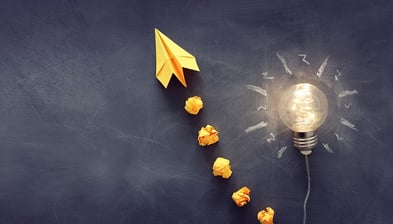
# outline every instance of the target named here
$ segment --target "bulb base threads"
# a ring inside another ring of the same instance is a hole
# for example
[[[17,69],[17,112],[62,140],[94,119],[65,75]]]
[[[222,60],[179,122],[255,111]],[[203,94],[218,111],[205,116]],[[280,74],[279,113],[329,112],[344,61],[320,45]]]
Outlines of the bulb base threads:
[[[317,131],[311,131],[307,132],[293,132],[293,142],[295,147],[298,148],[303,155],[308,155],[312,153],[312,151],[316,146],[318,142],[318,136],[316,132]]]

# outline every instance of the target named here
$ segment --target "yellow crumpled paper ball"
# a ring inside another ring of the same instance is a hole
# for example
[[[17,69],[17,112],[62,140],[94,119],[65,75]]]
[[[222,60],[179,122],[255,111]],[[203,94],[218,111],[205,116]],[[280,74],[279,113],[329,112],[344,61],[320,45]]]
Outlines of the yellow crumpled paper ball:
[[[201,128],[198,133],[198,141],[200,146],[204,146],[213,144],[219,141],[219,135],[218,137],[219,132],[212,126],[208,124],[207,126]]]
[[[270,207],[268,207],[264,210],[258,211],[257,218],[261,224],[274,224],[273,220],[274,216],[274,210]]]
[[[232,198],[235,203],[238,207],[241,207],[245,205],[251,200],[250,195],[250,189],[247,187],[242,187],[242,188],[232,194]]]
[[[194,97],[190,97],[186,100],[184,109],[189,113],[193,115],[197,115],[199,112],[203,107],[203,102],[201,98],[202,97],[196,96],[192,96]]]
[[[220,176],[223,178],[228,179],[232,174],[230,162],[230,160],[221,157],[217,157],[217,158],[214,163],[212,168],[213,170],[213,175],[216,176]]]

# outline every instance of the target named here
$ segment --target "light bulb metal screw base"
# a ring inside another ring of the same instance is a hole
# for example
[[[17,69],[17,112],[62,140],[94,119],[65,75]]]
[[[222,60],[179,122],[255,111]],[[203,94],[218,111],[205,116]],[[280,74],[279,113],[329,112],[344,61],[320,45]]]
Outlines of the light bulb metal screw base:
[[[309,155],[316,146],[318,142],[318,136],[316,132],[317,131],[299,132],[294,131],[293,134],[293,142],[295,147],[298,148],[303,155]]]

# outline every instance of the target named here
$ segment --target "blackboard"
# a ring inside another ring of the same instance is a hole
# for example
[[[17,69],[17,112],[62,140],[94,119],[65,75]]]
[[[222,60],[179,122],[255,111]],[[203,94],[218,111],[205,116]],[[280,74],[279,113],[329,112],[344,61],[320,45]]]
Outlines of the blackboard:
[[[310,157],[311,193],[307,208],[307,223],[392,223],[393,186],[392,113],[393,3],[389,1],[269,1],[265,0],[229,1],[95,1],[62,0],[18,1],[13,0],[0,3],[0,223],[257,223],[256,212],[269,206],[276,210],[275,223],[301,223],[303,219],[303,203],[307,188],[307,180],[304,158],[292,145],[291,134],[278,117],[276,109],[279,94],[290,84],[303,80],[313,83],[324,91],[329,101],[329,113],[326,123],[319,129],[320,143]],[[197,58],[200,72],[184,70],[188,85],[186,89],[173,77],[167,90],[155,78],[154,28],[157,28]],[[199,147],[197,140],[198,129],[207,124],[214,125],[220,133],[220,143],[206,147]],[[217,155],[231,159],[233,174],[228,181],[212,175],[211,166]],[[205,106],[198,116],[189,115],[183,110],[185,99],[195,95],[202,96]],[[243,186],[251,188],[251,203],[239,209],[231,200],[231,193]],[[267,127],[257,125],[267,121]],[[267,90],[265,94],[255,90]]]

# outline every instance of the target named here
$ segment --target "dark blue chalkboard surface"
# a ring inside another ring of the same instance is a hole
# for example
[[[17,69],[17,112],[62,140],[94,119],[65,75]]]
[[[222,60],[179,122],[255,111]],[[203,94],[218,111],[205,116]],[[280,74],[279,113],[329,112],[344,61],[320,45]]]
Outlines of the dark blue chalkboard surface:
[[[307,189],[307,180],[304,157],[292,146],[291,133],[278,118],[277,106],[280,93],[291,84],[302,81],[313,83],[327,95],[329,106],[328,118],[319,130],[320,142],[309,158],[311,174],[311,193],[307,206],[307,223],[319,224],[344,223],[363,223],[384,224],[393,223],[393,148],[393,96],[393,1],[342,1],[271,1],[265,0],[227,1],[119,1],[40,0],[36,1],[5,0],[0,3],[0,223],[73,223],[235,223],[257,223],[256,212],[269,206],[275,209],[275,224],[303,223],[303,204]],[[185,75],[189,88],[185,88],[174,78],[166,89],[155,79],[155,56],[154,27],[158,29],[197,58],[200,72],[186,70]],[[199,147],[197,140],[198,129],[210,123],[220,132],[220,143],[206,147]],[[212,175],[211,166],[217,155],[231,159],[233,174],[228,181]],[[202,96],[205,106],[198,116],[189,115],[183,110],[185,99],[195,95]],[[243,186],[251,188],[251,203],[239,209],[231,200],[231,193]]]

